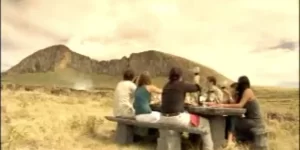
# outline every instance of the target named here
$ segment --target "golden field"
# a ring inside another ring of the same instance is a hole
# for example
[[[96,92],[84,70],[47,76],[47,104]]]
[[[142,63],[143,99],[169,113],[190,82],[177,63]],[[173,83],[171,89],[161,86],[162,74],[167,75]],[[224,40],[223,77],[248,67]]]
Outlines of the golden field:
[[[2,89],[1,120],[1,145],[4,150],[146,150],[155,149],[155,144],[151,143],[139,143],[128,146],[122,146],[116,145],[113,141],[113,137],[116,124],[105,120],[103,116],[111,115],[112,91],[105,94],[94,93],[94,94],[79,93],[59,94],[61,95],[53,94],[39,90],[25,91],[24,89],[14,90],[6,89]],[[299,106],[298,89],[260,88],[256,89],[258,96],[269,131],[269,146],[270,150],[299,150]]]

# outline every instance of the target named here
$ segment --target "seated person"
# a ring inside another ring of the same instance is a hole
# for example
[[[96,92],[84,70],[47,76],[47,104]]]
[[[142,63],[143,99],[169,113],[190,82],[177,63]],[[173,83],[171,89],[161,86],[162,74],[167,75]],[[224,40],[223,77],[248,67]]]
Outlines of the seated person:
[[[232,104],[210,104],[210,105],[218,107],[233,108],[245,108],[246,110],[245,116],[244,118],[240,117],[236,117],[234,120],[234,127],[237,139],[238,140],[253,140],[253,134],[251,133],[251,129],[254,128],[265,128],[262,117],[259,104],[253,91],[251,88],[249,79],[245,76],[241,76],[238,80],[236,90],[237,92],[236,103]],[[239,139],[239,137],[242,137],[247,139]]]
[[[172,68],[170,71],[169,76],[169,80],[165,85],[163,89],[162,97],[161,114],[162,112],[161,118],[159,122],[166,123],[177,124],[183,126],[189,127],[193,126],[196,127],[205,132],[207,132],[207,134],[202,135],[203,146],[203,150],[213,150],[213,143],[211,134],[210,129],[210,125],[208,119],[205,118],[200,116],[195,116],[200,120],[200,124],[199,122],[194,122],[195,115],[192,115],[188,113],[184,112],[184,106],[185,94],[188,92],[197,92],[202,90],[198,84],[192,84],[186,83],[182,81],[182,70],[179,68]]]
[[[205,101],[211,102],[222,103],[223,101],[223,93],[220,88],[217,87],[217,81],[215,77],[214,76],[211,76],[207,77],[207,84],[208,88],[207,95],[207,100]]]
[[[138,80],[137,83],[137,88],[134,94],[134,101],[133,106],[135,110],[135,117],[137,121],[148,122],[155,122],[159,120],[160,118],[160,113],[155,111],[152,111],[150,107],[151,95],[152,93],[161,94],[162,92],[162,90],[153,85],[152,86],[151,79],[148,73],[145,72],[140,75]]]
[[[200,95],[201,97],[201,93],[202,92],[199,91],[195,92],[187,93],[185,99],[185,103],[191,105],[195,106],[199,106],[201,102]],[[194,83],[195,83],[199,85],[200,85],[200,69],[201,68],[197,67],[193,69],[194,73]]]
[[[123,75],[123,80],[118,83],[115,89],[114,93],[113,112],[114,116],[135,117],[134,116],[134,110],[132,105],[133,101],[133,94],[136,89],[136,85],[132,82],[133,76],[134,78],[134,72],[131,70],[129,69],[125,71]]]
[[[225,86],[227,85],[223,85],[220,87],[222,92],[223,92],[222,104],[223,103],[234,103],[236,102],[234,98],[236,97],[236,95],[235,97],[236,93],[235,89],[237,85],[237,83],[235,82],[231,84],[229,88],[227,87]]]
[[[236,97],[235,95],[236,91],[235,91],[237,84],[238,83],[232,83],[229,88],[229,89],[225,86],[221,86],[221,88],[224,94],[222,95],[224,96],[223,101],[224,99],[223,103],[230,103],[232,104],[236,102],[234,98]],[[228,116],[227,118],[226,116],[226,124],[227,140],[227,145],[226,149],[228,149],[234,146],[233,138],[234,126],[234,121],[232,116]]]

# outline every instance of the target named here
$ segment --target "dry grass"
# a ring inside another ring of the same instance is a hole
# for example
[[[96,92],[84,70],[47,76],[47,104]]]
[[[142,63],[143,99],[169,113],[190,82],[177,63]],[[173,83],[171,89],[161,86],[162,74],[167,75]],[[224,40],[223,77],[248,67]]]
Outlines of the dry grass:
[[[84,95],[80,95],[58,96],[36,91],[21,91],[2,90],[1,129],[1,145],[4,150],[94,150],[131,150],[140,149],[142,150],[155,149],[155,144],[140,143],[128,146],[119,146],[113,143],[113,136],[115,127],[115,123],[104,120],[103,116],[112,114],[111,103],[111,98],[98,95],[89,95],[88,97]],[[260,100],[262,105],[270,133],[269,138],[270,150],[295,150],[299,149],[299,117],[298,113],[299,109],[299,103],[298,96],[294,95],[292,99],[278,99],[274,98]],[[273,118],[272,120],[267,118],[268,114]]]

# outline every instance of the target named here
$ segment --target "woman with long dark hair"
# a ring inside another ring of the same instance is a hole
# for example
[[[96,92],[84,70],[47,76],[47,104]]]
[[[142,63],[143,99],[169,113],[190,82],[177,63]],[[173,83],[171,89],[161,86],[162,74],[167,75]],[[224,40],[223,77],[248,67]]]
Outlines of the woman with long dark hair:
[[[235,123],[235,128],[237,139],[239,135],[248,136],[246,140],[249,140],[253,138],[253,136],[250,131],[253,128],[264,128],[264,125],[261,113],[259,104],[253,91],[251,87],[250,81],[247,76],[240,76],[238,80],[236,89],[237,95],[236,102],[238,103],[232,104],[214,104],[217,106],[231,108],[245,108],[246,110],[245,117],[243,118],[236,118]]]

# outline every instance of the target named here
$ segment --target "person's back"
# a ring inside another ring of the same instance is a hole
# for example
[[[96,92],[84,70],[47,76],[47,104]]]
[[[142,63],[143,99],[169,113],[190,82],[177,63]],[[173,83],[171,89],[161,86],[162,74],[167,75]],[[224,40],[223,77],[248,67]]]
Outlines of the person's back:
[[[202,140],[203,142],[202,149],[207,150],[213,150],[213,143],[210,131],[210,126],[209,122],[206,118],[199,116],[190,114],[186,112],[184,112],[184,108],[185,94],[191,92],[199,92],[201,91],[201,87],[197,84],[192,84],[186,83],[182,81],[182,72],[180,68],[173,68],[170,70],[169,77],[169,82],[164,86],[162,96],[162,103],[161,110],[162,114],[160,120],[158,121],[162,123],[175,124],[180,126],[191,127],[196,127],[205,132],[207,132],[207,134],[201,135]]]
[[[130,70],[126,70],[123,76],[123,78],[124,80],[119,82],[115,88],[114,97],[113,112],[114,116],[118,116],[133,117],[134,115],[134,110],[132,105],[133,101],[133,95],[136,88],[136,86],[131,80],[133,79],[134,75],[132,71]]]
[[[134,116],[134,110],[132,106],[133,100],[133,94],[136,88],[136,86],[133,82],[129,81],[122,81],[118,83],[114,93],[114,115],[117,116]]]
[[[185,96],[186,92],[185,89],[189,88],[184,82],[180,81],[176,81],[174,82],[169,82],[164,86],[162,96],[162,104],[161,109],[162,107],[162,113],[179,113],[184,111],[184,104]],[[198,87],[192,85],[190,86],[194,86],[190,88],[195,88],[197,90],[196,88]]]
[[[134,94],[134,101],[133,106],[135,110],[135,117],[137,121],[146,122],[154,122],[158,121],[160,117],[160,113],[158,112],[152,111],[150,107],[151,95],[151,93],[154,93],[161,94],[161,89],[157,88],[157,87],[151,84],[151,80],[150,76],[146,71],[139,76],[137,83],[138,86]]]
[[[250,101],[247,101],[244,107],[247,111],[246,110],[245,116],[247,119],[251,119],[256,121],[257,123],[261,123],[262,119],[262,117],[259,104],[257,100],[255,99],[254,99]]]
[[[151,97],[150,92],[148,92],[146,88],[143,86],[139,87],[138,87],[135,92],[133,107],[135,108],[135,113],[136,115],[145,114],[151,113],[150,102]]]

